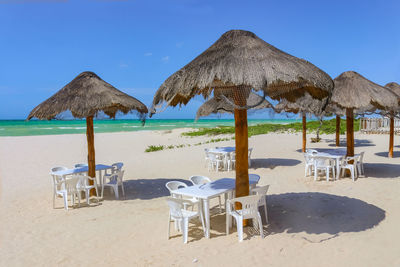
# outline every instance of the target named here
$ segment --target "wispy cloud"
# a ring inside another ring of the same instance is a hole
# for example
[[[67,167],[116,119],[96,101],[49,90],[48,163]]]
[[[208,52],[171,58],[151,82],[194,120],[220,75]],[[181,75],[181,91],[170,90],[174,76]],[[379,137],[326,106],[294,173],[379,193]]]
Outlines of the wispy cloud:
[[[177,44],[176,42],[176,47],[179,48],[180,48],[185,44],[182,42],[178,42]]]
[[[164,56],[166,57],[162,57],[161,60],[164,62],[168,62],[170,59],[170,57],[168,56]]]
[[[147,57],[154,55],[150,52],[148,52],[143,55]]]
[[[129,67],[129,65],[125,63],[120,63],[119,67],[121,68],[125,68]]]

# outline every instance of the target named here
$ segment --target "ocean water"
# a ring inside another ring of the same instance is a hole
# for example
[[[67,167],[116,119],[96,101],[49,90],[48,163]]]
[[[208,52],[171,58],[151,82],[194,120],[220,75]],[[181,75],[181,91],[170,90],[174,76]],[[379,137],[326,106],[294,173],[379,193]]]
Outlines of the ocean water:
[[[120,120],[94,120],[94,129],[95,133],[121,132],[152,130],[169,130],[179,128],[197,128],[223,126],[234,126],[234,119],[203,119],[196,121],[189,119],[165,119],[161,120],[153,119],[148,119],[143,127],[142,124],[139,120]],[[44,135],[73,134],[81,134],[86,132],[86,120],[68,120],[64,121],[60,120],[44,121],[34,120],[30,121],[20,120],[0,120],[0,136],[21,136]],[[278,119],[270,119],[266,120],[248,120],[248,126],[265,123],[289,123],[298,121],[300,120]]]

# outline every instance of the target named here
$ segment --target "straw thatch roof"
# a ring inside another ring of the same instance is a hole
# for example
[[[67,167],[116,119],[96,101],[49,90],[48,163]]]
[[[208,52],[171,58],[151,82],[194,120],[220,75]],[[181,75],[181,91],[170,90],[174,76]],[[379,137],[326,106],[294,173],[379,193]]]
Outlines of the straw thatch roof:
[[[372,112],[378,109],[381,110],[390,110],[396,108],[398,105],[398,99],[392,91],[369,80],[354,71],[348,71],[341,74],[334,79],[335,87],[331,99],[331,103],[341,108],[353,108],[357,113]]]
[[[276,112],[286,112],[295,113],[308,114],[312,114],[316,116],[323,116],[325,112],[325,108],[327,104],[328,100],[328,98],[324,98],[323,100],[319,101],[312,98],[312,96],[307,93],[304,96],[296,100],[296,102],[291,102],[285,99],[281,100],[275,107]]]
[[[137,111],[143,120],[148,111],[147,107],[141,102],[135,98],[120,91],[104,81],[93,72],[83,72],[51,97],[33,109],[27,118],[28,120],[34,117],[41,119],[53,119],[59,114],[66,111],[71,111],[72,115],[77,118],[85,118],[91,116],[95,116],[102,111],[113,119],[118,111],[126,114],[133,110]]]
[[[386,83],[385,87],[390,89],[392,91],[400,98],[400,86],[399,84],[395,82],[392,82],[387,84]]]
[[[232,30],[225,33],[210,47],[188,64],[169,77],[160,87],[154,96],[152,112],[164,102],[171,106],[185,104],[193,97],[198,94],[202,94],[206,99],[214,89],[229,87],[233,90],[239,90],[236,86],[243,85],[258,91],[262,90],[269,96],[274,99],[287,98],[292,101],[308,92],[315,98],[321,99],[329,95],[333,87],[333,82],[327,74],[309,62],[305,60],[292,56],[280,50],[260,39],[252,32],[240,30]]]
[[[227,101],[223,98],[219,100],[217,97],[213,97],[200,106],[196,114],[196,120],[202,117],[208,116],[212,114],[221,113],[234,113],[234,107]],[[272,104],[271,104],[266,100],[262,97],[254,93],[250,93],[249,97],[247,100],[247,106],[255,106],[255,109],[262,109],[273,108]]]

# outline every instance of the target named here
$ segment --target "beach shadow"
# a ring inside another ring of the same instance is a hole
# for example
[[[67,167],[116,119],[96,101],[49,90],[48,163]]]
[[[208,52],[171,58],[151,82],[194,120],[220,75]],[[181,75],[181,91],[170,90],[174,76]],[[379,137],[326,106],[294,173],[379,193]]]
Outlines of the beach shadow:
[[[301,161],[294,159],[274,158],[260,159],[256,158],[258,159],[251,159],[251,167],[248,168],[251,169],[266,168],[273,169],[279,166],[294,166],[302,163]]]
[[[381,178],[400,178],[400,165],[398,164],[377,163],[364,163],[364,168],[366,176],[366,177]]]
[[[374,154],[378,156],[381,157],[390,158],[388,157],[388,153],[387,151],[385,152],[378,152]],[[400,157],[400,151],[394,151],[393,153],[393,157],[395,158]]]
[[[347,232],[361,232],[372,228],[376,226],[385,219],[385,211],[380,208],[362,201],[358,199],[316,192],[306,192],[302,193],[289,193],[273,195],[268,196],[268,210],[270,222],[268,229],[270,234],[289,233],[299,233],[316,234],[314,235],[303,235],[301,238],[314,243],[322,242]]]
[[[178,178],[158,178],[156,179],[140,179],[124,180],[125,198],[122,195],[121,187],[119,190],[120,200],[132,200],[137,199],[148,200],[157,198],[161,197],[170,196],[169,192],[165,185],[168,181],[179,181],[185,183],[189,186],[192,185],[190,181]],[[114,192],[111,193],[109,189],[105,187],[104,196],[104,200],[116,200],[115,197]]]
[[[372,141],[363,139],[355,139],[354,142],[354,146],[357,147],[363,147],[376,146]],[[330,144],[327,145],[331,147],[336,147],[336,140],[334,139],[326,139],[325,141]],[[346,139],[341,139],[339,145],[341,147],[345,147],[347,146]]]

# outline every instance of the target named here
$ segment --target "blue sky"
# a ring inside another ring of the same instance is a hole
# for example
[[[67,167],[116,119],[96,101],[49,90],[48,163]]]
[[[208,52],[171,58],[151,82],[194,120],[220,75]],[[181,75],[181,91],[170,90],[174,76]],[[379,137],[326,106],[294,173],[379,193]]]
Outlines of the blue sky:
[[[154,93],[166,78],[189,62],[213,43],[225,32],[231,29],[243,29],[251,31],[267,42],[292,55],[306,59],[325,71],[334,78],[344,71],[353,70],[381,85],[394,81],[400,84],[400,0],[378,1],[241,1],[177,0],[151,1],[127,0],[123,1],[101,0],[0,0],[0,99],[0,119],[24,119],[33,108],[56,92],[83,71],[90,70],[119,89],[139,99],[147,105],[151,104]],[[166,110],[153,118],[193,118],[202,99],[194,99],[186,107]],[[253,118],[262,118],[270,115],[257,113]]]

